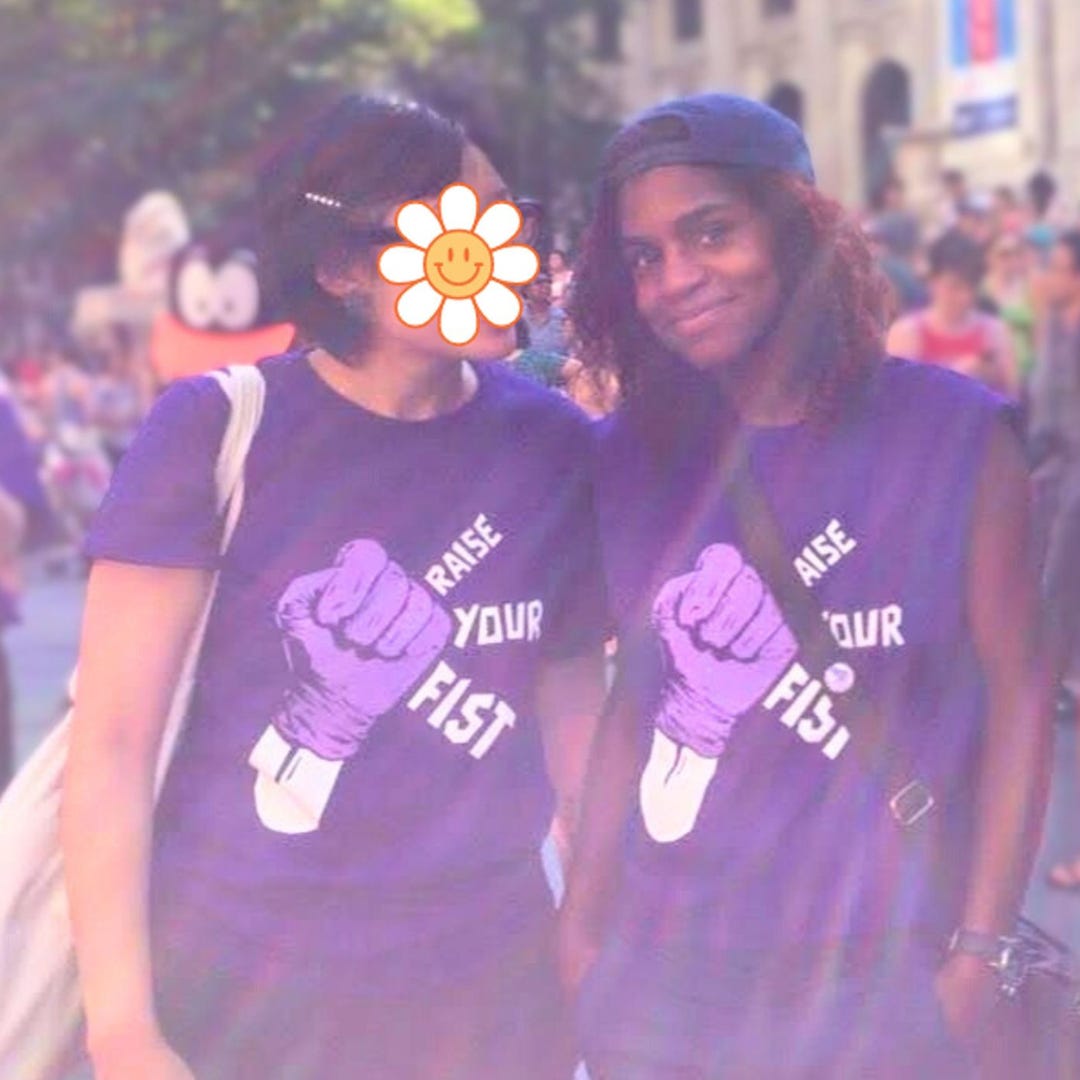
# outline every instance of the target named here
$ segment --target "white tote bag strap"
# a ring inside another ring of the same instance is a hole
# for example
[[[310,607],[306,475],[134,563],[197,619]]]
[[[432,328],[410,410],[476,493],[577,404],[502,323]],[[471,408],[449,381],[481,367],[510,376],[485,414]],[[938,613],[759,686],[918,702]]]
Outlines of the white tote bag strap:
[[[210,373],[229,399],[230,413],[216,463],[215,476],[218,512],[225,515],[220,544],[222,555],[228,549],[241,513],[244,494],[244,470],[247,456],[262,416],[265,398],[265,382],[257,368],[249,365],[239,365]],[[198,661],[217,587],[216,573],[202,615],[189,645],[164,728],[155,781],[155,795],[159,793],[173,755],[188,709]]]

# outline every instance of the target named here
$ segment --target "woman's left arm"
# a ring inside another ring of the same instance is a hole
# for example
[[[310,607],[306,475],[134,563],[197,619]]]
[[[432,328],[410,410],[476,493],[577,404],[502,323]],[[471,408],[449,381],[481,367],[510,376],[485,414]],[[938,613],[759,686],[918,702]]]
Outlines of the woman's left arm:
[[[976,824],[970,874],[961,922],[963,928],[993,935],[1009,934],[1018,914],[1038,848],[1047,804],[1052,764],[1053,736],[1051,703],[1056,661],[1043,638],[1038,567],[1032,539],[1028,472],[1019,439],[1003,421],[991,431],[976,490],[967,585],[967,608],[975,645],[986,683],[988,706],[977,777]],[[938,975],[938,989],[949,1021],[958,1036],[972,1036],[995,991],[995,977],[981,959],[954,953]]]

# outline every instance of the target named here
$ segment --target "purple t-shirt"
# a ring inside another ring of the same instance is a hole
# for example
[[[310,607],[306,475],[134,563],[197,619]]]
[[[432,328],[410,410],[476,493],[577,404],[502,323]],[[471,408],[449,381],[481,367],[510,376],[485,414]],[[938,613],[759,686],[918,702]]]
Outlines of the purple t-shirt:
[[[629,416],[618,416],[603,431],[597,496],[609,593],[620,633],[622,682],[640,716],[641,782],[628,837],[628,865],[616,935],[636,941],[643,955],[667,952],[702,963],[732,950],[761,950],[893,931],[938,934],[951,928],[970,850],[974,775],[986,694],[967,619],[967,571],[973,499],[987,436],[1004,405],[974,382],[939,369],[887,359],[842,419],[826,429],[808,424],[744,430],[752,472],[773,513],[795,569],[836,639],[835,662],[825,671],[809,670],[796,634],[778,611],[759,618],[761,641],[733,635],[744,622],[736,608],[761,604],[729,502],[711,484],[710,426],[716,427],[717,404],[703,385],[681,414],[681,438],[659,458]],[[937,797],[951,872],[947,879],[925,863],[887,814],[882,780],[858,765],[859,723],[846,724],[844,692],[855,682],[886,711],[892,739],[904,745],[914,772]]]
[[[247,461],[244,510],[227,556],[218,557],[220,523],[213,509],[212,470],[227,415],[225,395],[208,376],[186,380],[167,390],[121,464],[86,544],[91,557],[164,567],[220,568],[218,592],[208,628],[190,716],[159,805],[152,885],[154,915],[175,948],[187,933],[218,932],[306,957],[345,957],[370,979],[371,962],[402,979],[443,976],[545,916],[551,908],[537,853],[554,808],[532,698],[540,663],[597,647],[607,626],[592,514],[588,423],[574,407],[499,365],[479,365],[479,390],[452,414],[421,422],[394,421],[368,412],[329,389],[300,353],[261,362],[267,385],[266,409]]]

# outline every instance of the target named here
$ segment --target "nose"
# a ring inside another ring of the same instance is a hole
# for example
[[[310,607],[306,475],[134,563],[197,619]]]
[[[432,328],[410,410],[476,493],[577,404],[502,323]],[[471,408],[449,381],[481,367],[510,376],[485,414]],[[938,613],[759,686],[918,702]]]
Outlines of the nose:
[[[662,270],[662,278],[660,292],[664,302],[676,302],[693,293],[705,280],[705,267],[693,253],[682,250],[681,245],[673,245],[665,254]]]

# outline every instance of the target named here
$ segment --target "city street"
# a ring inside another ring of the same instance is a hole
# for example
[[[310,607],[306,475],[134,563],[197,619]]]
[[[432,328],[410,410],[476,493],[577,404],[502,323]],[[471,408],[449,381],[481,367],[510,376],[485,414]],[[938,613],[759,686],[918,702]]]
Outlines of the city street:
[[[17,696],[17,753],[24,758],[57,719],[62,704],[64,683],[75,659],[84,582],[72,577],[49,579],[34,567],[25,599],[23,624],[9,634],[9,646]],[[1055,782],[1047,833],[1025,912],[1080,953],[1080,894],[1066,894],[1045,886],[1045,871],[1053,859],[1080,848],[1080,794],[1076,789],[1076,729],[1071,726],[1057,725],[1058,740]]]

